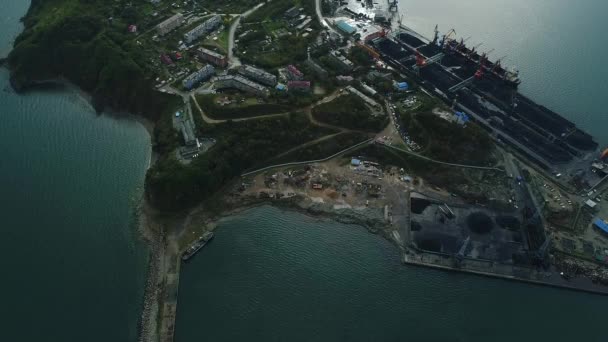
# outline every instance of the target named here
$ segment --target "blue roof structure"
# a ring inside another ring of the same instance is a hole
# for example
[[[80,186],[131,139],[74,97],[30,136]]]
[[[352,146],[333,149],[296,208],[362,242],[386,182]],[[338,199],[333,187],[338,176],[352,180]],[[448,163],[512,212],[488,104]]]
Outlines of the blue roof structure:
[[[399,82],[401,83],[397,83],[397,89],[401,91],[405,91],[409,89],[409,86],[407,82]]]
[[[608,234],[608,225],[606,222],[601,219],[597,219],[594,221],[594,225],[599,229],[603,231],[603,232]]]
[[[351,165],[355,166],[359,166],[361,163],[362,162],[358,159],[354,158],[351,161]]]
[[[286,86],[283,84],[277,84],[276,87],[276,89],[280,91],[284,91],[286,90]]]
[[[357,31],[356,30],[355,28],[343,21],[338,21],[337,23],[337,27],[344,32],[348,34],[352,34]]]
[[[471,120],[470,119],[468,115],[466,113],[462,112],[455,112],[454,114],[457,118],[459,123],[464,124]]]

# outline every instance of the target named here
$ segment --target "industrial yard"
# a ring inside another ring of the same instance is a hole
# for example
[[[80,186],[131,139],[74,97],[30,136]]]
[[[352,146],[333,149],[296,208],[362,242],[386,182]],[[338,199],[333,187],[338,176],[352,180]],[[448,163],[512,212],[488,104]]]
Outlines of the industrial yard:
[[[400,250],[403,263],[602,293],[606,293],[608,253],[608,210],[602,206],[607,155],[601,156],[593,138],[553,112],[518,93],[519,73],[468,46],[451,31],[427,39],[406,28],[394,14],[399,1],[322,1],[310,2],[293,0],[283,3],[272,2],[254,4],[239,15],[219,13],[220,8],[199,8],[179,19],[181,10],[171,9],[175,28],[151,38],[170,47],[159,61],[158,91],[181,96],[185,105],[172,117],[172,126],[180,138],[174,151],[182,166],[178,170],[185,180],[200,173],[223,182],[194,190],[187,188],[190,202],[170,203],[184,208],[203,199],[174,234],[173,254],[190,249],[220,216],[264,203],[360,225],[391,240]],[[161,322],[168,341],[172,335],[172,316]],[[204,197],[216,190],[211,200]]]

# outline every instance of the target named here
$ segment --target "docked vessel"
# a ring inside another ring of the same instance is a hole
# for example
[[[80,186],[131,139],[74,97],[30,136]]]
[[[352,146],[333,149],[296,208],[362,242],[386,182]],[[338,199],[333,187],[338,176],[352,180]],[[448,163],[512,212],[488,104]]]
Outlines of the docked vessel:
[[[189,247],[185,250],[182,256],[182,261],[186,261],[190,259],[215,236],[213,232],[206,232],[201,236]]]
[[[521,82],[518,70],[506,68],[501,65],[502,58],[496,61],[490,61],[486,53],[477,53],[478,46],[467,48],[465,39],[455,40],[449,33],[441,37],[436,32],[433,40],[429,41],[411,30],[400,29],[388,35],[367,42],[392,66],[416,77],[422,86],[473,117],[502,142],[511,146],[546,170],[555,170],[567,174],[572,174],[584,168],[582,161],[589,153],[597,149],[598,145],[590,135],[576,127],[573,123],[551,110],[533,101],[516,90]]]

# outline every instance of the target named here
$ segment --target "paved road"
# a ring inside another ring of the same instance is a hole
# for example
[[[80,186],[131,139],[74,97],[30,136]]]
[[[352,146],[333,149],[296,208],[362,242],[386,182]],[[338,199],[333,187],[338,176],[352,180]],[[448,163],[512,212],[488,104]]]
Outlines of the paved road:
[[[330,31],[337,32],[328,24],[323,16],[321,6],[321,0],[315,0],[315,10],[319,21],[323,27],[329,29]]]
[[[438,161],[416,153],[400,148],[391,145],[379,144],[387,148],[393,149],[424,160],[435,163],[443,165],[456,167],[473,169],[484,170],[492,171],[505,172],[505,170],[497,168],[492,167],[488,167],[468,165],[451,163],[446,162]]]
[[[236,31],[239,25],[242,18],[246,17],[265,4],[265,2],[262,2],[249,10],[245,12],[236,18],[232,24],[229,30],[228,43],[228,57],[229,63],[231,68],[240,66],[241,64],[240,60],[234,56],[233,50],[234,50],[234,39]]]
[[[269,166],[256,170],[245,173],[241,175],[242,177],[254,174],[265,171],[271,169],[283,167],[310,164],[328,161],[329,160],[360,147],[373,142],[373,139],[370,139],[354,145],[335,154],[323,159],[305,161],[280,164]]]
[[[241,121],[254,120],[269,118],[282,117],[286,116],[290,114],[290,112],[274,114],[263,115],[259,116],[249,117],[230,119],[214,119],[206,115],[200,106],[194,95],[190,95],[192,101],[197,108],[203,118],[204,122],[211,124],[217,124],[229,121],[237,122]]]

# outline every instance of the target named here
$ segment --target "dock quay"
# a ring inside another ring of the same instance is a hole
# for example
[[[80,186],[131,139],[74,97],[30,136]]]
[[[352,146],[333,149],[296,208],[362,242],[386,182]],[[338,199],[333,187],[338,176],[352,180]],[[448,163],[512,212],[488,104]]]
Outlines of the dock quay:
[[[490,62],[485,54],[479,54],[455,39],[439,38],[437,32],[434,40],[429,40],[410,30],[398,29],[394,32],[365,42],[369,47],[377,51],[386,64],[416,80],[421,88],[443,100],[446,104],[465,112],[472,117],[498,141],[511,147],[541,168],[555,174],[571,175],[588,169],[589,163],[585,156],[598,152],[598,145],[590,135],[577,128],[574,124],[553,111],[532,101],[517,90],[520,81],[516,71],[507,70],[500,65],[500,61]],[[597,183],[590,173],[585,176],[589,183]]]
[[[535,285],[544,286],[589,293],[599,295],[608,296],[608,288],[602,285],[596,284],[585,278],[576,278],[567,280],[560,276],[558,272],[554,270],[546,271],[539,271],[532,269],[511,267],[489,262],[468,260],[455,267],[452,258],[432,253],[418,252],[410,254],[404,253],[401,260],[403,264],[441,270],[451,272],[459,272],[512,281],[516,281]]]
[[[164,342],[172,342],[174,339],[176,314],[178,299],[178,294],[180,274],[181,259],[178,253],[172,253],[168,261],[168,269],[165,275],[163,290],[160,296],[160,301],[161,305],[159,315],[159,341]]]

